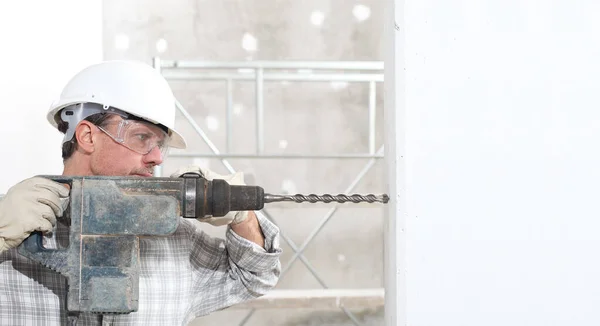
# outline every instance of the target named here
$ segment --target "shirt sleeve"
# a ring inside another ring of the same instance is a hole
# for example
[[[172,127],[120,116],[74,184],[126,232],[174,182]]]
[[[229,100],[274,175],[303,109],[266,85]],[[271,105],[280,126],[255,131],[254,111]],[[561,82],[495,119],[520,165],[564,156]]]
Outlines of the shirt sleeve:
[[[278,227],[268,220],[257,213],[257,218],[265,239],[265,244],[264,248],[238,235],[228,226],[224,239],[212,237],[201,231],[195,233],[192,250],[191,263],[195,273],[193,309],[197,317],[264,295],[277,284],[281,270],[280,256],[282,251],[280,247],[280,232]]]

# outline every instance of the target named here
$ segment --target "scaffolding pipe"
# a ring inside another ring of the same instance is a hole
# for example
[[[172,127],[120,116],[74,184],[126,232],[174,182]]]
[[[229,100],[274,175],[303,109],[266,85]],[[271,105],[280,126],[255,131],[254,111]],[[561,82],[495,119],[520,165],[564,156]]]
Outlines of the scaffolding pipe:
[[[169,154],[169,157],[192,158],[253,158],[260,159],[258,158],[267,159],[372,159],[383,159],[385,155],[376,153],[370,154],[365,153],[349,154],[342,153],[336,154],[313,154],[315,153],[307,154],[300,153],[294,154],[266,154],[264,153],[259,156],[255,154],[232,154],[234,153],[222,154],[196,153],[177,153]]]
[[[264,102],[263,98],[264,94],[263,83],[263,68],[257,68],[256,73],[255,81],[256,83],[255,87],[256,87],[256,132],[256,154],[261,155],[264,151]]]
[[[213,61],[175,60],[161,60],[161,67],[167,69],[171,68],[206,69],[228,69],[249,68],[253,69],[257,68],[270,69],[319,69],[342,70],[384,70],[384,63],[380,61],[229,61],[225,62]]]
[[[369,104],[368,108],[369,116],[369,154],[375,154],[375,146],[376,113],[376,85],[374,81],[370,81],[369,84]]]
[[[262,80],[267,81],[302,81],[325,82],[332,82],[336,81],[345,82],[383,82],[383,74],[334,74],[330,73],[310,74],[273,73],[263,73]],[[207,73],[186,71],[184,72],[166,72],[162,75],[171,80],[180,80],[184,81],[193,80],[225,80],[229,79],[239,81],[246,81],[256,82],[256,74],[252,72],[237,73],[223,72]]]
[[[227,98],[226,105],[226,152],[229,153],[231,152],[231,144],[232,122],[233,100],[233,85],[231,79],[227,79],[226,82],[227,89],[227,93],[226,98]]]

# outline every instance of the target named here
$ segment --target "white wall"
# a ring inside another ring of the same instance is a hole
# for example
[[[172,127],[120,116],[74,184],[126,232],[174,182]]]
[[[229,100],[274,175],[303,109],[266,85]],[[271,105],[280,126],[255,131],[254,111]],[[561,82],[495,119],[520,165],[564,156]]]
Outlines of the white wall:
[[[406,109],[407,217],[406,251],[407,325],[481,326],[506,325],[600,325],[598,306],[600,299],[600,206],[598,202],[600,179],[599,131],[600,121],[600,3],[596,1],[487,1],[405,0]]]
[[[88,0],[84,1],[68,0],[46,1],[36,1],[11,1],[0,10],[0,60],[2,64],[0,75],[0,102],[2,106],[0,125],[1,134],[0,143],[3,153],[0,163],[0,193],[5,193],[10,186],[23,179],[38,174],[62,174],[62,163],[60,151],[61,134],[51,127],[45,119],[45,114],[51,102],[59,95],[61,88],[73,74],[86,65],[102,59],[102,9],[100,0]]]

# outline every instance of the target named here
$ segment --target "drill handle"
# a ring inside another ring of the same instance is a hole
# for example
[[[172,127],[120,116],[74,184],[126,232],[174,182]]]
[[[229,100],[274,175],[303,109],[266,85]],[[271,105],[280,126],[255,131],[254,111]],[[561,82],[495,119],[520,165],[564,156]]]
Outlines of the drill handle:
[[[66,257],[66,250],[62,249],[49,249],[44,247],[43,242],[43,236],[42,232],[36,231],[30,234],[19,246],[18,249],[19,253],[28,257],[35,257],[36,260],[45,265],[55,270],[59,270],[61,266],[57,262]],[[62,176],[46,175],[40,175],[42,177],[67,185],[69,189],[72,187],[72,178]],[[63,218],[68,218],[67,214],[71,212],[67,208],[64,213]]]

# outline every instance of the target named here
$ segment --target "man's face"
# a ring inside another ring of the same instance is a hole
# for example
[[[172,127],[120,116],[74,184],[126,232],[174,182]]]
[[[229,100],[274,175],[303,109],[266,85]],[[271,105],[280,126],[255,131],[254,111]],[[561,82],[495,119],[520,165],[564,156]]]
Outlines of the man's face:
[[[153,167],[162,163],[164,158],[159,147],[154,145],[165,141],[165,134],[160,128],[149,123],[128,120],[125,128],[122,117],[117,116],[113,116],[101,127],[96,127],[94,134],[95,144],[91,159],[91,170],[94,175],[119,176],[126,176],[130,175],[146,177],[152,177]]]

